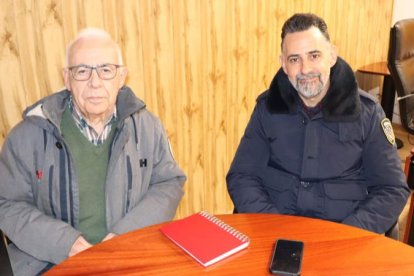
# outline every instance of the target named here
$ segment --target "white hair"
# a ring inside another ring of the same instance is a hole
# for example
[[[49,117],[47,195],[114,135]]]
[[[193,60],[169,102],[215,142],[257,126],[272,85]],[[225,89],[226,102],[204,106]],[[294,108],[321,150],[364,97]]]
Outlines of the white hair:
[[[86,38],[92,38],[107,39],[113,42],[116,51],[118,56],[118,61],[119,65],[123,65],[123,61],[122,54],[121,50],[119,46],[112,38],[110,34],[106,31],[102,29],[98,28],[85,28],[80,31],[77,35],[75,39],[68,44],[66,51],[66,57],[65,64],[66,62],[66,67],[69,66],[69,58],[73,45],[80,40]]]

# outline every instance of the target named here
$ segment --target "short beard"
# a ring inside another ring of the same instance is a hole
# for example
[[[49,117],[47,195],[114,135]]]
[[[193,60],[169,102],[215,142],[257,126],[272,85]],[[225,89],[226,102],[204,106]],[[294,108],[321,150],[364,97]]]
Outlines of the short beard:
[[[300,74],[296,76],[296,88],[298,92],[303,98],[308,99],[314,98],[321,94],[324,86],[322,81],[321,74],[315,73],[310,73],[308,74]],[[305,80],[311,78],[315,78],[313,77],[318,77],[319,81],[319,83],[315,84],[314,82],[302,84],[300,80]]]

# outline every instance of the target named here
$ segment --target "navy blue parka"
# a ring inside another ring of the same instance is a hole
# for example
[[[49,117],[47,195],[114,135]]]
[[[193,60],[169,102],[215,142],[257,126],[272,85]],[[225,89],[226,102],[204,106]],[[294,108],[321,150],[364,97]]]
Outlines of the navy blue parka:
[[[269,89],[259,96],[254,110],[241,141],[226,178],[229,193],[237,211],[245,213],[269,213],[288,214],[319,218],[351,225],[383,234],[398,218],[407,200],[409,192],[394,141],[386,136],[383,125],[389,123],[381,107],[373,97],[359,89],[352,69],[339,57],[337,63],[331,68],[330,87],[322,102],[322,110],[310,119],[303,109],[297,92],[282,69],[278,71],[271,84]]]

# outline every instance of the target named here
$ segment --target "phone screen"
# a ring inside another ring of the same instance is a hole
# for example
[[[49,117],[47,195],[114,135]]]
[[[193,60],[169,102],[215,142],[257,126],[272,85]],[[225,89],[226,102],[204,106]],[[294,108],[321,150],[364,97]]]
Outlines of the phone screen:
[[[304,244],[300,241],[296,241],[279,239],[276,242],[271,262],[269,269],[271,273],[275,274],[284,275],[300,275],[302,257]]]

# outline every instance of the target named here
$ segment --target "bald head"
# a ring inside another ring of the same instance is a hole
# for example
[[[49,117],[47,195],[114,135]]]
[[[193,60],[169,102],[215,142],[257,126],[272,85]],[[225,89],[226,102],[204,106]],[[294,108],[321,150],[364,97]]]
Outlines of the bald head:
[[[80,31],[74,40],[67,46],[66,57],[66,67],[77,65],[74,60],[75,53],[79,50],[89,48],[93,50],[94,47],[102,47],[106,48],[111,49],[115,52],[117,61],[115,63],[123,66],[122,54],[119,46],[111,37],[109,33],[102,29],[96,28],[87,28]]]

